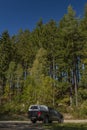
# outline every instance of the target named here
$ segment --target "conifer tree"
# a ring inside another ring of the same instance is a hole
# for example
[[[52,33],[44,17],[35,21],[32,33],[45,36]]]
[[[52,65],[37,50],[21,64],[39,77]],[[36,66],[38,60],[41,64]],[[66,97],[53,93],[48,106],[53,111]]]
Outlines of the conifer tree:
[[[61,52],[63,62],[64,62],[67,69],[67,73],[69,77],[68,76],[69,82],[72,82],[74,86],[75,92],[75,103],[77,107],[78,105],[77,89],[78,84],[77,74],[77,70],[78,72],[77,68],[79,60],[80,58],[81,60],[83,45],[83,38],[81,32],[81,30],[79,28],[79,22],[75,15],[75,13],[71,6],[69,6],[68,9],[68,11],[66,15],[65,14],[63,18],[60,22],[59,29],[59,35],[61,39],[60,42],[61,45],[60,46],[62,50],[62,54]],[[73,72],[73,77],[72,75]]]

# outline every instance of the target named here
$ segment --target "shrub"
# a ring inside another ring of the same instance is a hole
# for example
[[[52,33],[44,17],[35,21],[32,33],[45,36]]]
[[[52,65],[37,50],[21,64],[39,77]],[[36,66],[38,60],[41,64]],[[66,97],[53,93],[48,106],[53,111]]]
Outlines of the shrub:
[[[74,117],[75,118],[86,119],[87,117],[87,101],[85,101],[81,104],[82,105],[76,108],[77,107],[73,107],[73,109],[72,113]]]
[[[87,118],[87,100],[83,102],[80,108],[80,116],[84,118]]]

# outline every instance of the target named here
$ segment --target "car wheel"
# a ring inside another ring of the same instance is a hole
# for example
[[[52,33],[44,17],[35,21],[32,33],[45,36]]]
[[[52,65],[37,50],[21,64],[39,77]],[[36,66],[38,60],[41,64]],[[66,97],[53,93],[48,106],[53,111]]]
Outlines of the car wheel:
[[[36,120],[32,120],[32,123],[36,123]]]
[[[61,123],[65,122],[64,121],[64,119],[61,119]]]
[[[65,121],[63,119],[59,119],[58,121],[59,123],[63,123]]]
[[[52,123],[52,120],[49,120],[49,123]]]

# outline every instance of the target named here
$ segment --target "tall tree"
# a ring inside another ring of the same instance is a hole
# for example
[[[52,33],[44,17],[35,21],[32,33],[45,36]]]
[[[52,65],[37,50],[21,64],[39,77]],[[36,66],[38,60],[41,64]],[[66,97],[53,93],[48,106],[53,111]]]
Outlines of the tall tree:
[[[41,75],[45,75],[46,77],[47,73],[46,69],[47,61],[47,53],[45,49],[41,48],[38,50],[38,54],[37,52],[36,58],[34,62],[31,70],[31,74],[37,82],[37,84],[40,79]]]
[[[48,64],[49,70],[49,75],[53,78],[55,79],[55,73],[56,59],[57,45],[58,44],[57,41],[58,34],[57,33],[57,25],[55,21],[54,20],[50,20],[44,27],[43,31],[43,35],[44,39],[42,45],[47,51]]]
[[[77,90],[77,81],[78,81],[77,77],[77,73],[78,69],[77,71],[78,62],[80,62],[77,60],[81,59],[83,47],[83,37],[81,33],[81,30],[79,28],[79,22],[75,15],[75,13],[71,6],[69,6],[68,9],[68,11],[66,15],[65,14],[63,18],[60,22],[59,29],[60,38],[61,38],[60,44],[62,44],[59,46],[63,48],[61,48],[63,53],[61,54],[63,58],[62,60],[64,61],[66,65],[69,78],[69,82],[70,80],[73,81],[75,92],[75,102],[77,107],[78,105]],[[71,74],[73,73],[73,78]]]
[[[87,85],[86,80],[87,74],[86,76],[87,72],[87,4],[85,4],[84,12],[84,16],[81,20],[80,24],[80,28],[84,37],[84,44],[83,48],[84,46],[83,51],[83,55],[81,67],[81,82],[82,86],[86,87],[85,86]]]
[[[5,88],[5,95],[9,96],[10,101],[12,97],[12,93],[14,96],[15,87],[14,89],[15,84],[14,86],[15,76],[15,70],[16,66],[15,62],[12,61],[9,63],[9,67],[7,71],[6,72],[6,78],[7,80]]]
[[[84,36],[84,43],[85,41],[84,48],[84,52],[83,50],[84,56],[83,62],[86,66],[87,62],[87,3],[85,6],[84,12],[84,16],[82,20],[81,21],[81,25],[80,23],[81,30]]]
[[[6,81],[6,72],[9,66],[9,64],[12,59],[13,49],[12,51],[12,46],[9,34],[6,30],[5,32],[2,33],[0,41],[0,79],[1,79],[3,83],[3,87]]]
[[[35,46],[35,50],[37,54],[38,49],[42,48],[43,46],[42,47],[43,41],[44,40],[43,33],[44,25],[42,19],[41,19],[37,22],[36,27],[32,32],[32,36],[31,36],[33,44]]]
[[[16,88],[18,89],[18,93],[20,93],[22,89],[23,85],[23,68],[21,64],[18,64],[15,72],[15,76]]]
[[[12,88],[14,80],[15,80],[15,70],[16,66],[15,62],[11,61],[9,65],[9,67],[6,73],[6,74],[7,81],[10,85],[9,84],[10,88]]]
[[[24,32],[22,31],[21,30],[17,36],[16,41],[17,55],[19,58],[19,59],[18,63],[22,64],[24,72],[24,79],[26,79],[27,74],[28,70],[27,72],[28,68],[30,68],[32,66],[33,60],[35,56],[34,57],[34,53],[33,49],[34,47],[30,39],[31,36],[29,35],[31,35],[29,31],[30,30],[25,30]]]

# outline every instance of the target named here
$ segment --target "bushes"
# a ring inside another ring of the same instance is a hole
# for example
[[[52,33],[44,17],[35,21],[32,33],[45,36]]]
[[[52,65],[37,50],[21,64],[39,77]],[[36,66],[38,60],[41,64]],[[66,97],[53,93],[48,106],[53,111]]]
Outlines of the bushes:
[[[73,106],[72,112],[72,116],[73,114],[74,118],[79,119],[87,119],[87,100],[83,102],[78,108],[74,107]]]
[[[0,114],[16,114],[19,113],[17,114],[25,113],[26,109],[25,111],[25,107],[24,104],[22,104],[16,103],[12,101],[13,102],[9,102],[5,104],[4,103],[1,107],[0,105]]]
[[[87,100],[83,102],[80,108],[79,113],[80,111],[80,116],[83,118],[87,118]]]
[[[70,107],[70,106],[62,104],[59,105],[58,108],[59,111],[67,115],[69,114],[72,118],[77,119],[87,119],[87,100],[85,100],[81,105],[77,107],[75,106]]]

